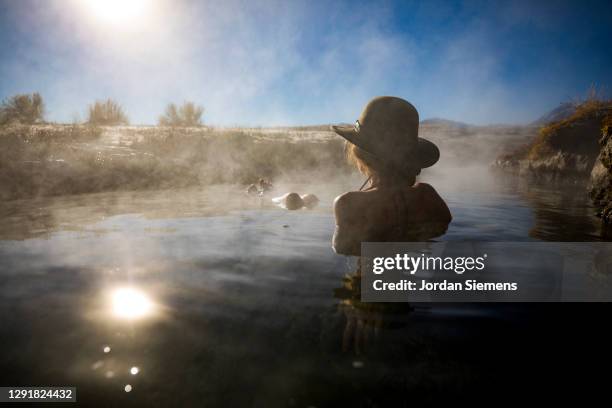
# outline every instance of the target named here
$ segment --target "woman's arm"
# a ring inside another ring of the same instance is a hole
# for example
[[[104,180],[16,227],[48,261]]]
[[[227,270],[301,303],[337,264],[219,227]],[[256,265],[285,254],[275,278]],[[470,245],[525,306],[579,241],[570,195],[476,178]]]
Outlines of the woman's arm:
[[[429,214],[428,218],[431,222],[444,225],[444,224],[448,225],[452,220],[452,215],[446,203],[433,187],[426,183],[419,183],[420,187],[424,189],[422,206],[426,209]],[[446,230],[444,228],[443,234]]]
[[[361,227],[354,215],[354,193],[348,192],[337,197],[334,202],[334,212],[336,223],[332,246],[336,253],[346,255],[359,256],[361,248]]]
[[[422,192],[419,204],[420,211],[420,215],[417,219],[417,223],[413,226],[416,238],[415,240],[424,241],[438,237],[445,234],[452,219],[451,213],[446,203],[433,187],[426,183],[419,183]]]

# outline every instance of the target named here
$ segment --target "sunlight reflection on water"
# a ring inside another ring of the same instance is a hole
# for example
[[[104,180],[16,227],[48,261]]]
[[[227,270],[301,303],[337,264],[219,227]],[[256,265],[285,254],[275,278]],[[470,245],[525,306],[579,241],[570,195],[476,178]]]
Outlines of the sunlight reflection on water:
[[[138,289],[130,287],[123,287],[114,290],[111,297],[112,301],[112,310],[114,315],[119,318],[131,320],[138,319],[150,316],[154,310],[154,305],[150,298],[145,293]]]

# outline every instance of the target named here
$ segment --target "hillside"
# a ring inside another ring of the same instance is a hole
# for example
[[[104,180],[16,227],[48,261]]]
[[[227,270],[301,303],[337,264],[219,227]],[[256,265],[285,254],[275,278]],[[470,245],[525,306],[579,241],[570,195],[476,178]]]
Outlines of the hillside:
[[[565,118],[540,127],[538,134],[527,143],[516,146],[511,152],[498,156],[494,167],[534,180],[562,182],[572,182],[586,193],[588,191],[594,203],[599,209],[598,213],[605,222],[612,222],[612,100],[591,99],[575,106],[572,114]]]
[[[496,162],[497,167],[516,172],[520,175],[539,179],[563,181],[588,178],[601,148],[599,144],[604,119],[609,115],[612,108],[612,101],[588,100],[576,106],[574,112],[569,117],[540,127],[537,136],[524,145],[516,146],[514,150],[504,155],[500,155]]]
[[[420,126],[444,126],[462,128],[466,128],[472,126],[466,123],[450,120],[439,118],[431,118],[420,121]]]

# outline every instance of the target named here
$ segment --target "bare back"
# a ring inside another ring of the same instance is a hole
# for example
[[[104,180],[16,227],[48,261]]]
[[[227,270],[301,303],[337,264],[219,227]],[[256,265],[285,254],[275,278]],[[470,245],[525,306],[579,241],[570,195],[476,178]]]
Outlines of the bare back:
[[[336,228],[333,241],[334,250],[338,253],[349,255],[359,255],[361,242],[425,241],[441,235],[445,233],[452,218],[448,207],[432,186],[424,183],[418,183],[413,186],[400,188],[390,187],[376,187],[365,191],[351,192],[346,193],[336,198],[334,205],[336,221]]]

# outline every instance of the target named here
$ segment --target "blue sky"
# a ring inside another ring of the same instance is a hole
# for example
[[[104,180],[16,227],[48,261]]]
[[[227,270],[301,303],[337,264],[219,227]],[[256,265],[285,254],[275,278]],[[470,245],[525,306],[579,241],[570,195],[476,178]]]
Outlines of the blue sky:
[[[205,122],[215,125],[286,125],[352,122],[373,95],[395,95],[411,100],[423,118],[440,117],[478,124],[530,122],[560,103],[582,97],[593,83],[609,95],[612,84],[612,2],[446,1],[351,2],[333,1],[238,1],[124,0],[122,4],[137,1],[141,7],[122,19],[112,19],[126,10],[104,9],[104,0],[0,0],[0,96],[39,91],[46,100],[49,120],[67,122],[84,117],[88,103],[111,96],[123,105],[133,124],[154,124],[167,103],[192,100],[205,106]]]

